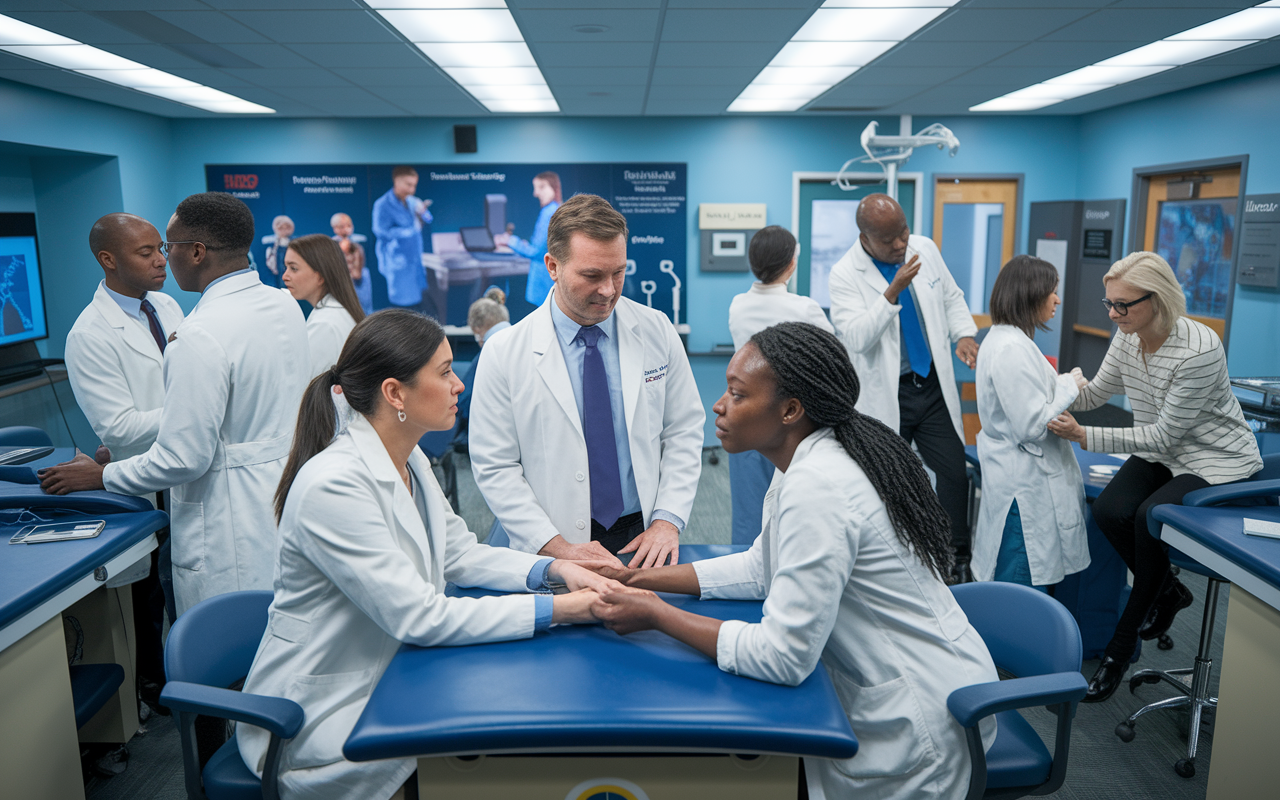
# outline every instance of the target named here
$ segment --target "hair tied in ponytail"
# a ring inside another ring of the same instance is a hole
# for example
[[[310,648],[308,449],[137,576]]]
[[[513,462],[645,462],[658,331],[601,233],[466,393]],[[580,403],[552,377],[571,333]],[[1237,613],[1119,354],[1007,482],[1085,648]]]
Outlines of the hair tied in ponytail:
[[[329,369],[327,373],[329,384],[331,386],[340,386],[340,376],[336,364]]]

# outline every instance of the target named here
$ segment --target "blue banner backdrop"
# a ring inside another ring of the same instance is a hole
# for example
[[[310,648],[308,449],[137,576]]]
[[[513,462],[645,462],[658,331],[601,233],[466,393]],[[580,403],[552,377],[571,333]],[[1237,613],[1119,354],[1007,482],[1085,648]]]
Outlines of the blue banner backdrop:
[[[533,194],[533,177],[545,172],[558,173],[564,200],[578,193],[600,194],[626,216],[628,223],[628,271],[623,294],[686,322],[687,165],[683,163],[585,164],[534,163],[530,164],[410,164],[420,175],[415,197],[430,201],[431,221],[421,227],[425,253],[435,253],[435,245],[457,248],[456,232],[462,227],[485,226],[486,195],[506,195],[505,218],[518,238],[530,240],[542,205]],[[380,273],[372,214],[374,203],[392,187],[392,164],[336,165],[205,165],[208,190],[226,191],[243,200],[255,214],[256,234],[252,255],[265,281],[274,277],[265,267],[275,218],[286,215],[294,224],[293,237],[314,233],[332,234],[331,217],[339,212],[351,216],[357,241],[362,235],[374,310],[390,306],[386,278]],[[429,299],[424,297],[424,309],[448,324],[464,325],[469,304],[490,283],[506,289],[513,322],[524,317],[535,307],[525,300],[527,273],[475,278],[475,270],[453,274],[462,278],[442,281],[438,272],[426,267]]]

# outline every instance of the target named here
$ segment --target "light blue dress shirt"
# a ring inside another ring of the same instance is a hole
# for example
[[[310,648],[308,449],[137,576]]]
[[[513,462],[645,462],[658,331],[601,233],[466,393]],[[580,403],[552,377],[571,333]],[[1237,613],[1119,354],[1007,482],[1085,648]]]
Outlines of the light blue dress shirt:
[[[150,332],[150,323],[141,309],[142,298],[135,298],[120,294],[110,289],[102,280],[101,285],[106,292],[128,316],[138,321]],[[157,323],[160,327],[162,336],[167,334],[157,312]]]
[[[617,445],[619,472],[622,482],[623,516],[642,511],[633,470],[621,382],[620,356],[616,332],[617,326],[616,315],[612,314],[597,326],[603,331],[602,344],[598,345],[604,364],[609,390],[615,440]],[[550,303],[552,318],[573,389],[580,420],[583,421],[583,369],[585,358],[585,344],[577,337],[582,325],[570,319],[553,299]],[[663,509],[654,509],[653,518],[671,522],[682,533],[686,521]]]

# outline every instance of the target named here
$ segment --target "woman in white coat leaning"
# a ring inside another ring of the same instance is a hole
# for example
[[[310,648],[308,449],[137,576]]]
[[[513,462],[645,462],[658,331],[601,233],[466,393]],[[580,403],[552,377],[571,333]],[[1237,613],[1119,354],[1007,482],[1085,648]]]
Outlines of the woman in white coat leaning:
[[[751,239],[747,256],[756,279],[748,291],[734,297],[729,308],[729,327],[735,350],[740,350],[755,333],[780,322],[791,321],[807,322],[834,334],[834,329],[820,305],[812,298],[789,292],[787,286],[797,267],[799,244],[789,230],[778,226],[769,226],[757,232]],[[760,534],[762,501],[775,472],[774,465],[756,451],[728,454],[732,500],[732,543],[749,545]]]
[[[452,352],[437,322],[407,310],[388,310],[370,316],[354,329],[336,364],[311,382],[303,399],[292,451],[276,496],[280,541],[267,629],[245,683],[244,692],[289,698],[301,704],[307,718],[299,735],[284,744],[279,780],[282,798],[389,798],[415,769],[412,759],[355,764],[344,759],[341,750],[372,690],[403,641],[420,646],[457,645],[526,638],[556,622],[588,622],[596,588],[609,582],[577,565],[481,544],[449,506],[416,442],[427,431],[451,428],[462,383],[451,373]],[[445,597],[446,582],[521,593],[563,583],[574,592],[557,596],[526,594],[478,599]],[[261,775],[269,737],[259,728],[240,726],[237,736],[242,757],[250,769]],[[332,388],[338,385],[353,410],[348,428],[336,435]]]
[[[656,628],[703,652],[727,672],[787,685],[801,683],[822,659],[861,746],[857,757],[843,761],[805,759],[810,798],[963,798],[968,790],[971,766],[965,732],[947,710],[946,699],[956,688],[997,679],[995,668],[983,642],[943,582],[952,565],[948,520],[918,459],[898,434],[855,409],[860,383],[837,337],[805,323],[787,322],[760,331],[732,359],[727,372],[728,390],[715,405],[717,435],[728,452],[757,449],[779,469],[765,501],[766,526],[749,551],[690,564],[620,573],[632,589],[604,588],[594,613],[620,634]],[[640,589],[681,592],[709,598],[764,599],[764,617],[759,624],[713,619],[681,611]],[[995,740],[995,722],[989,718],[980,727],[987,747]]]
[[[1090,560],[1084,518],[1083,478],[1069,442],[1048,434],[1047,424],[1074,402],[1085,379],[1078,370],[1059,376],[1033,341],[1036,328],[1045,329],[1059,306],[1057,269],[1050,263],[1027,255],[1017,255],[1001,269],[993,287],[989,307],[993,324],[978,355],[976,386],[978,410],[982,428],[976,440],[983,474],[982,502],[973,544],[972,571],[976,579],[1014,582],[1042,589],[1088,567]]]
[[[356,293],[340,245],[329,237],[321,234],[312,234],[291,240],[284,256],[285,271],[282,279],[289,293],[296,299],[310,303],[314,307],[307,320],[307,333],[312,377],[321,374],[336,362],[350,332],[365,316]]]

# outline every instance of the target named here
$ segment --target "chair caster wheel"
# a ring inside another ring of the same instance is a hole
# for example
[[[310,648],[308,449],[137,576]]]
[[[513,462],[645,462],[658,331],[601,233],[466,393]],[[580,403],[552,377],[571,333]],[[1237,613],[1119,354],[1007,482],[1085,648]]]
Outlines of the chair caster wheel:
[[[1179,759],[1174,766],[1174,770],[1181,778],[1193,778],[1196,772],[1193,760],[1185,759]]]
[[[1159,650],[1171,650],[1174,646],[1174,642],[1171,637],[1166,634],[1162,634],[1158,637],[1157,646]]]
[[[1120,740],[1126,743],[1132,742],[1136,735],[1133,725],[1127,722],[1122,722],[1116,726],[1115,733]]]

